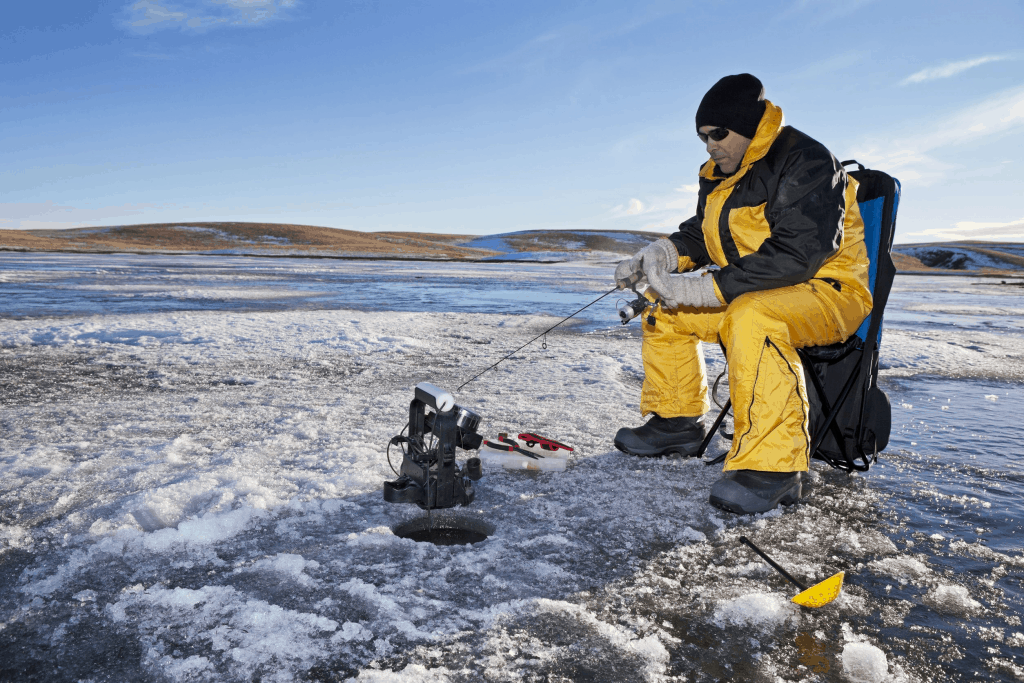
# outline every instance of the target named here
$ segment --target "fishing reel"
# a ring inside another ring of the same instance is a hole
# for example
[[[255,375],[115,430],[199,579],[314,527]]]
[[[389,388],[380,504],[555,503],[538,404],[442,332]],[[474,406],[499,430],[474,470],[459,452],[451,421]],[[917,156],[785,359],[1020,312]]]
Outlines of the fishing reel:
[[[627,303],[618,309],[618,312],[623,325],[627,324],[636,317],[644,313],[648,307],[653,307],[655,303],[648,300],[644,295],[639,294],[635,300]]]
[[[627,324],[636,317],[642,315],[648,308],[652,308],[657,304],[646,297],[642,292],[637,290],[638,284],[640,287],[644,276],[639,270],[624,280],[618,281],[617,284],[620,289],[624,289],[628,288],[638,295],[636,299],[618,308],[618,312],[623,325]],[[653,325],[653,318],[649,318],[648,323]]]
[[[478,450],[484,438],[476,432],[482,418],[476,412],[458,406],[450,393],[426,382],[416,385],[410,409],[407,437],[399,434],[390,440],[388,450],[390,464],[390,446],[399,446],[404,453],[397,480],[384,482],[383,494],[385,501],[393,503],[414,503],[425,509],[449,508],[458,505],[467,505],[473,500],[475,493],[472,482],[482,477],[481,460],[477,457],[470,457],[461,469],[456,462],[456,449]]]

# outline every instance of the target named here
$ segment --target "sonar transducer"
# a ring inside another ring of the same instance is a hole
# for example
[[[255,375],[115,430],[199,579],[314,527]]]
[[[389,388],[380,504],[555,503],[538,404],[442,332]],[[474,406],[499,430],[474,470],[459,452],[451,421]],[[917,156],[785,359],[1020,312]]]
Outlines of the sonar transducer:
[[[470,504],[475,496],[474,482],[482,477],[481,460],[475,456],[470,456],[461,467],[456,459],[457,448],[470,451],[479,449],[483,438],[477,431],[482,417],[473,411],[456,404],[452,393],[424,381],[416,386],[409,412],[409,421],[403,432],[390,440],[388,447],[388,463],[392,446],[397,446],[402,452],[402,462],[397,470],[391,465],[398,479],[384,482],[383,497],[389,503],[412,503],[427,511],[426,517],[397,525],[393,530],[396,535],[418,541],[428,541],[440,545],[475,543],[487,537],[494,530],[490,525],[456,515],[442,515],[435,519],[431,512]]]
[[[461,468],[456,460],[456,449],[478,450],[483,438],[476,432],[482,417],[473,411],[457,405],[452,394],[429,383],[423,382],[416,386],[409,413],[408,435],[400,434],[390,439],[389,446],[397,446],[402,450],[403,456],[397,479],[384,484],[384,500],[393,503],[413,503],[426,510],[450,508],[456,505],[468,505],[474,497],[473,481],[481,479],[481,465],[478,457],[470,457]]]
[[[812,586],[808,587],[796,579],[769,557],[745,536],[740,536],[739,540],[753,550],[763,559],[786,579],[802,590],[790,600],[796,604],[810,608],[818,608],[830,603],[837,598],[841,591],[845,573],[841,571],[825,580]]]

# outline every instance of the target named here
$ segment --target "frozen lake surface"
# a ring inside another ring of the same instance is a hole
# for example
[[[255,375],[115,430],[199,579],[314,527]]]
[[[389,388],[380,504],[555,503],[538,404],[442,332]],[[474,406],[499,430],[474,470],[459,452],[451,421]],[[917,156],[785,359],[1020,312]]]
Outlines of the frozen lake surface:
[[[969,277],[897,277],[887,316],[880,375],[895,409],[891,446],[869,473],[852,477],[814,465],[811,492],[798,506],[753,518],[722,514],[705,503],[718,471],[693,460],[637,460],[616,452],[610,442],[617,427],[637,424],[642,369],[637,326],[619,326],[613,295],[482,377],[455,397],[484,416],[482,433],[538,431],[576,446],[566,471],[541,474],[486,470],[473,505],[456,512],[495,525],[491,538],[471,546],[435,546],[398,538],[390,527],[420,515],[418,508],[384,503],[380,485],[393,477],[384,456],[386,442],[404,426],[414,384],[425,380],[452,389],[609,288],[610,264],[464,264],[288,259],[1,254],[0,259],[0,427],[0,680],[91,681],[677,681],[956,681],[1024,679],[1023,457],[1018,416],[1024,378],[1023,287]],[[809,612],[789,603],[792,589],[737,540],[746,534],[799,577],[813,582],[845,569],[844,594],[829,607]],[[712,377],[723,368],[717,349],[706,347]]]

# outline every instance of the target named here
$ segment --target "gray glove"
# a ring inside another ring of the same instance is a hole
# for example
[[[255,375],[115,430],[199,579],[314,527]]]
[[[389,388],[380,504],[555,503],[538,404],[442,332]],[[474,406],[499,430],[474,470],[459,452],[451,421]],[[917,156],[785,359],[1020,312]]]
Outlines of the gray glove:
[[[659,274],[651,273],[648,278],[650,286],[660,297],[664,305],[669,308],[677,308],[681,306],[700,308],[719,308],[725,305],[716,295],[712,273],[704,273],[699,276],[679,276],[673,277],[667,274]]]
[[[650,281],[653,273],[666,277],[670,273],[676,272],[678,265],[678,251],[673,242],[666,238],[661,238],[649,244],[635,254],[630,258],[619,263],[615,272],[616,285],[621,289],[637,284],[629,282],[629,278],[635,273],[639,273]]]

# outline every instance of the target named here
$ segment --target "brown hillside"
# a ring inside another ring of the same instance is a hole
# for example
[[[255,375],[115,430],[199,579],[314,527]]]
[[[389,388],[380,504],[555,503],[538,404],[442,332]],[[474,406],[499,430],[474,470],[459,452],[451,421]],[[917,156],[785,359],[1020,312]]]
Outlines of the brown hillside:
[[[892,252],[891,256],[897,271],[922,271],[933,270],[922,263],[919,258],[896,252]]]
[[[0,230],[0,248],[57,251],[197,252],[228,251],[267,254],[309,254],[470,259],[490,256],[495,252],[456,246],[457,242],[470,240],[469,236],[435,235],[412,233],[371,233],[303,225],[225,222],[195,222],[120,226],[39,231]]]

